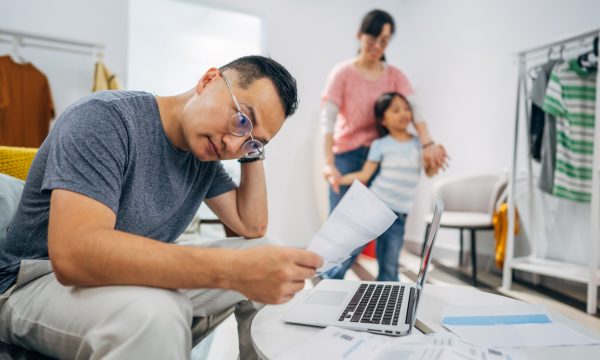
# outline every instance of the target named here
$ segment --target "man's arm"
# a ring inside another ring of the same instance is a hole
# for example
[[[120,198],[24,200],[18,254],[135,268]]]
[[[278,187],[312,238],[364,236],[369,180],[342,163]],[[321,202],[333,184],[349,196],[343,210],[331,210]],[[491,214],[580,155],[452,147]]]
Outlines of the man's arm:
[[[206,199],[205,202],[221,221],[236,233],[247,238],[255,238],[265,236],[268,223],[268,214],[267,203],[266,184],[263,161],[257,161],[241,164],[241,175],[239,189],[225,193],[210,199]]]
[[[316,254],[298,249],[269,246],[241,250],[235,249],[217,249],[190,247],[164,243],[143,237],[115,230],[116,217],[113,211],[100,202],[68,190],[56,189],[52,191],[48,235],[48,246],[50,259],[57,278],[63,285],[92,286],[117,285],[139,285],[173,289],[180,288],[221,288],[239,291],[250,299],[267,303],[279,303],[287,301],[304,286],[304,279],[314,276],[316,268],[320,267],[321,259]]]

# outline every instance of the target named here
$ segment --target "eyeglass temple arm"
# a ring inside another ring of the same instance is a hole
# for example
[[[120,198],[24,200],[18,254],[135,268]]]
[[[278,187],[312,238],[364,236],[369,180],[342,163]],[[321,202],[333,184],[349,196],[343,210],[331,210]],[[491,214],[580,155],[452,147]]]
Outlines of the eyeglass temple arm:
[[[227,77],[223,74],[221,74],[231,95],[234,102],[239,112],[240,111],[241,113],[241,108],[236,97],[233,93],[230,83]]]

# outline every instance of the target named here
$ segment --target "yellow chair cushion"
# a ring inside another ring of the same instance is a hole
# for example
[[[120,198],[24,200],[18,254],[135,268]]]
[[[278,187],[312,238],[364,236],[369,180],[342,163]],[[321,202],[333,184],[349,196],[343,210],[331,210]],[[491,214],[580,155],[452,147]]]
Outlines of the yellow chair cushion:
[[[29,169],[38,149],[34,148],[26,148],[14,147],[0,146],[0,172],[20,179],[25,180],[29,171]]]

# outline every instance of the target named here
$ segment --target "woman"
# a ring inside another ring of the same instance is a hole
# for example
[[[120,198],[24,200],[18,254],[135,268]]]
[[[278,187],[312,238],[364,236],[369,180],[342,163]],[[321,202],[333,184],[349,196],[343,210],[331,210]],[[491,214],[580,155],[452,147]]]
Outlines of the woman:
[[[358,55],[335,66],[331,72],[322,95],[321,123],[325,138],[325,149],[326,163],[323,174],[330,185],[329,197],[330,203],[330,212],[334,209],[349,187],[337,185],[341,175],[361,170],[366,160],[371,143],[378,135],[373,108],[377,97],[384,93],[394,91],[406,96],[413,106],[415,114],[415,127],[422,146],[425,167],[433,169],[433,174],[445,165],[446,153],[442,146],[434,143],[423,120],[419,115],[414,99],[414,92],[408,79],[399,69],[386,63],[384,54],[395,30],[394,20],[386,11],[374,10],[364,16],[358,34],[360,47]],[[325,274],[324,277],[341,279],[360,251],[357,251],[351,258]]]

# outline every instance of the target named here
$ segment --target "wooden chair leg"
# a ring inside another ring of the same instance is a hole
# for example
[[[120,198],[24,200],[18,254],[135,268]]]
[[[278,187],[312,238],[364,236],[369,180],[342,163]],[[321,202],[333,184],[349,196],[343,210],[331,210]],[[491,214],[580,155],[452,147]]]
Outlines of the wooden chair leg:
[[[476,257],[477,259],[476,242],[476,231],[475,229],[471,229],[471,248],[472,276],[472,282],[473,286],[477,287],[477,264]]]
[[[426,229],[424,239],[422,245],[421,257],[424,253],[425,252],[425,248],[427,241],[428,236],[430,231],[431,226],[432,225],[428,223],[426,226]]]
[[[459,266],[462,267],[463,265],[463,249],[464,243],[463,228],[460,228],[459,230],[460,234],[460,238],[459,257]]]

